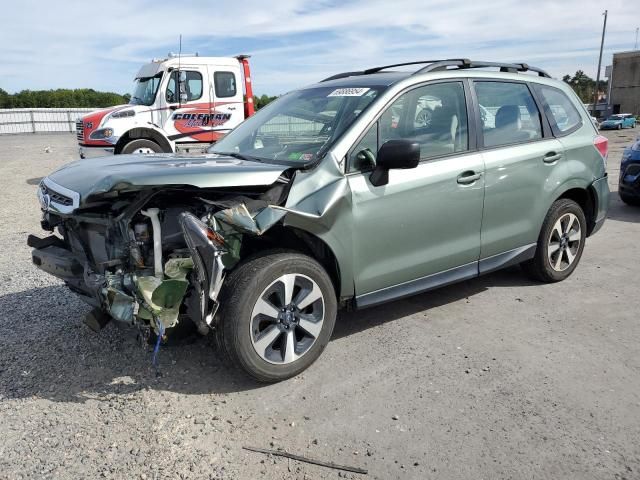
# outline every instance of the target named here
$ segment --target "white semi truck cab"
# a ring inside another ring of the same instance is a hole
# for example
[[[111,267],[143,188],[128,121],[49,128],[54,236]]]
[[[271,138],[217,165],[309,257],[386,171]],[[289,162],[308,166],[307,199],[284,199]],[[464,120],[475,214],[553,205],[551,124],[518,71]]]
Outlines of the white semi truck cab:
[[[233,57],[203,57],[196,55],[177,55],[169,54],[169,58],[156,60],[142,66],[136,76],[133,92],[129,103],[92,112],[77,121],[76,128],[81,158],[107,154],[175,152],[180,149],[203,147],[216,141],[254,112],[253,96],[248,56],[244,55]]]

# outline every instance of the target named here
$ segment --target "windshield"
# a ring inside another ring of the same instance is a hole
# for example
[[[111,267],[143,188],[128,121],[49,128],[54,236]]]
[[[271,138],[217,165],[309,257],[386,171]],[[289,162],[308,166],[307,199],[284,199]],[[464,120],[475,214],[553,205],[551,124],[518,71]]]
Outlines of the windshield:
[[[621,116],[617,115],[613,115],[609,117],[608,120],[621,120],[624,118]]]
[[[152,77],[146,77],[138,78],[135,80],[133,92],[129,103],[135,105],[144,105],[149,106],[153,104],[155,100],[156,94],[160,85],[163,73],[161,72]]]
[[[266,161],[276,161],[291,164],[307,164],[322,157],[330,147],[340,136],[386,87],[372,87],[350,88],[322,87],[295,91],[285,95],[262,109],[208,149],[209,153],[230,154]]]

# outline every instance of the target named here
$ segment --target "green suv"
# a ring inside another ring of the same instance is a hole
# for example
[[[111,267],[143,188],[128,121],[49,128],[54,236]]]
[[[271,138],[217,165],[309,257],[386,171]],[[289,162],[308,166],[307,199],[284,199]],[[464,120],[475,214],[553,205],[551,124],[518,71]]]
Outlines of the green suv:
[[[278,381],[296,375],[316,360],[331,338],[338,309],[371,307],[516,264],[540,282],[555,282],[568,278],[580,261],[586,238],[598,230],[605,220],[609,193],[606,174],[607,140],[597,133],[579,99],[567,85],[526,64],[507,64],[459,59],[394,65],[340,74],[283,96],[237,127],[204,155],[124,155],[72,162],[43,179],[38,191],[43,213],[42,227],[54,233],[45,238],[29,236],[35,266],[57,277],[94,307],[84,322],[97,330],[112,320],[135,326],[158,346],[186,326],[213,334],[223,355],[259,381]],[[394,67],[415,66],[415,72],[397,71]]]

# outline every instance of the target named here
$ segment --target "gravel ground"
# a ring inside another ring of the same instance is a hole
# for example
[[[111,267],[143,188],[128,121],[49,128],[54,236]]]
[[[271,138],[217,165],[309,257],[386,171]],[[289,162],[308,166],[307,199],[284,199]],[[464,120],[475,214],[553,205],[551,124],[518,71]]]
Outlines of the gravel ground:
[[[640,298],[638,291],[640,256],[640,210],[625,206],[612,194],[610,216],[600,233],[589,239],[579,268],[569,280],[555,285],[541,285],[530,282],[515,268],[366,311],[340,315],[334,337],[320,360],[301,376],[277,385],[260,386],[218,364],[207,339],[160,350],[161,377],[150,366],[150,351],[138,345],[130,332],[111,325],[96,335],[81,323],[88,308],[57,281],[32,267],[26,234],[40,231],[36,186],[40,177],[76,157],[74,135],[0,136],[0,226],[0,438],[0,478],[157,478],[292,479],[357,478],[394,479],[499,479],[503,478],[640,479]],[[242,450],[242,445],[277,448],[323,460],[368,468],[368,477]],[[607,133],[612,142],[609,166],[611,189],[615,193],[621,150],[639,130]]]

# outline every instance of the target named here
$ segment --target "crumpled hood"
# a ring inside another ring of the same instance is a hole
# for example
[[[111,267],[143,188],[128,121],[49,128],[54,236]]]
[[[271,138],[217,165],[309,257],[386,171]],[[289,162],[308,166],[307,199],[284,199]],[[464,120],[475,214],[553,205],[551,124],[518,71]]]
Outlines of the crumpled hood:
[[[155,155],[116,155],[76,161],[68,164],[49,175],[48,178],[57,184],[80,194],[80,205],[90,196],[116,189],[135,187],[177,185],[188,185],[200,188],[255,186],[272,185],[288,167],[286,166],[237,159],[216,154],[196,155],[159,154]]]

